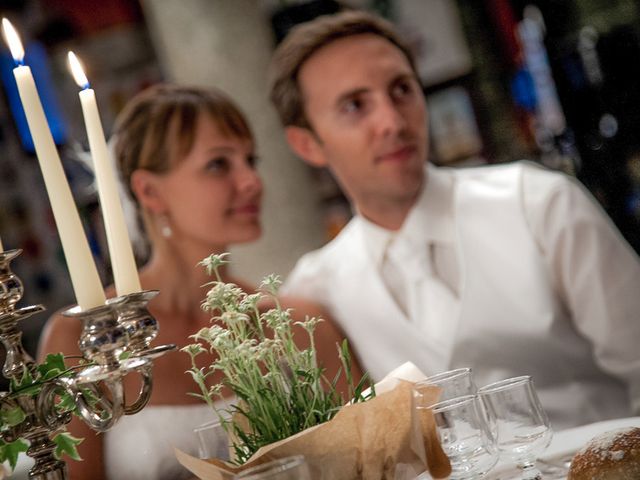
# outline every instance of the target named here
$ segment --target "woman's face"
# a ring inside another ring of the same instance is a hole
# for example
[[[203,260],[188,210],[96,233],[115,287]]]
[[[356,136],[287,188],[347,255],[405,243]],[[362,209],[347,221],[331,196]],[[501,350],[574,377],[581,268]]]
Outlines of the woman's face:
[[[214,119],[209,114],[201,114],[198,120],[196,133],[191,151],[177,161],[169,172],[158,177],[158,192],[171,226],[176,241],[196,242],[212,248],[256,240],[261,234],[260,214],[262,191],[262,182],[255,168],[255,156],[252,141],[223,135]]]

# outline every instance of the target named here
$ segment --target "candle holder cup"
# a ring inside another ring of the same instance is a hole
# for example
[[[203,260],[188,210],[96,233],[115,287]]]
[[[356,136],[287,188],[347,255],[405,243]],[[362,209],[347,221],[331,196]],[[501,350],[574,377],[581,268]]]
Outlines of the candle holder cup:
[[[52,439],[71,421],[71,412],[60,410],[57,400],[63,395],[70,397],[79,417],[94,430],[101,432],[108,430],[124,415],[135,414],[144,408],[150,397],[153,384],[152,368],[154,359],[176,348],[173,344],[150,348],[150,343],[157,335],[159,325],[147,309],[148,302],[157,295],[158,291],[143,291],[110,299],[106,304],[85,311],[75,306],[62,314],[79,320],[83,327],[78,344],[83,357],[80,364],[53,378],[45,379],[35,388],[18,389],[11,392],[0,392],[0,408],[5,409],[20,409],[24,414],[23,420],[0,433],[0,438],[8,443],[21,438],[29,441],[28,455],[36,461],[29,473],[30,480],[66,480],[68,476],[65,462],[54,457],[55,444]],[[10,269],[10,262],[20,254],[20,250],[0,251],[0,339],[7,352],[3,375],[17,386],[27,374],[36,379],[37,371],[36,364],[23,347],[18,322],[45,310],[41,305],[15,308],[24,293],[22,282]],[[136,400],[130,404],[126,404],[123,383],[124,377],[133,372],[140,374],[142,379],[140,391]]]

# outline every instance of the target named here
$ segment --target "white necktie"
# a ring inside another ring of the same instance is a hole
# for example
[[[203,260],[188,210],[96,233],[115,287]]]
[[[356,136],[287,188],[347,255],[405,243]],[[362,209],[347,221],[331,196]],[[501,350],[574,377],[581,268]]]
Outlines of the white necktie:
[[[412,322],[416,323],[425,333],[432,344],[440,349],[448,349],[454,333],[454,328],[459,306],[457,297],[452,291],[450,287],[443,283],[435,271],[433,255],[433,244],[416,247],[406,240],[399,237],[392,240],[387,248],[382,268],[383,277],[388,288],[398,305]]]

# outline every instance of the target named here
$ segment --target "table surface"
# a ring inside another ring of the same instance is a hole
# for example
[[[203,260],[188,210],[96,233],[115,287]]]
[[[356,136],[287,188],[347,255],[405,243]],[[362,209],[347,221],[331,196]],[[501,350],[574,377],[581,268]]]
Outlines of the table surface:
[[[563,460],[569,459],[591,439],[601,433],[608,431],[631,426],[635,426],[640,427],[640,417],[624,418],[604,421],[555,432],[550,445],[540,458],[552,464],[562,464]],[[515,475],[514,465],[501,461],[488,476],[487,480],[507,480],[520,477]],[[562,474],[551,477],[555,480],[561,480],[565,478]]]
[[[573,428],[562,431],[555,432],[549,447],[541,458],[552,462],[572,455],[589,441],[593,437],[603,432],[620,428],[631,426],[636,426],[640,427],[640,417],[626,418],[604,421]],[[5,477],[14,480],[28,480],[28,471],[33,464],[33,460],[21,454],[16,469],[11,476]],[[511,474],[513,471],[513,465],[500,461],[487,480],[506,480],[515,477]],[[419,479],[428,479],[428,475],[421,475]],[[563,477],[556,477],[554,478],[560,479]]]

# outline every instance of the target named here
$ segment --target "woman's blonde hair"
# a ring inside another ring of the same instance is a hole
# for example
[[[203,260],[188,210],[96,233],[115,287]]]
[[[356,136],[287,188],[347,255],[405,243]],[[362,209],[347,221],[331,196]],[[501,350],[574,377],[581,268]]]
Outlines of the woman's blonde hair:
[[[146,213],[141,211],[139,203],[131,187],[131,177],[134,171],[141,169],[160,174],[168,172],[193,147],[198,120],[202,113],[208,114],[216,123],[222,134],[253,142],[253,135],[245,116],[226,94],[214,88],[204,88],[166,84],[158,84],[144,90],[131,99],[117,117],[114,127],[111,144],[116,164],[124,189],[135,205],[135,218],[128,221],[130,230],[134,229],[139,231],[131,232],[133,238],[143,237],[139,232],[141,228],[150,233],[150,220]],[[146,257],[148,253],[148,239],[140,239],[134,246],[139,257]]]
[[[208,113],[214,120],[223,134],[253,141],[252,132],[242,112],[225,94],[216,89],[181,86],[168,84],[157,84],[134,96],[117,117],[114,128],[114,155],[124,183],[134,198],[130,185],[131,174],[138,169],[143,169],[158,173],[165,173],[173,167],[177,159],[187,154],[193,146],[198,118],[201,113]]]

